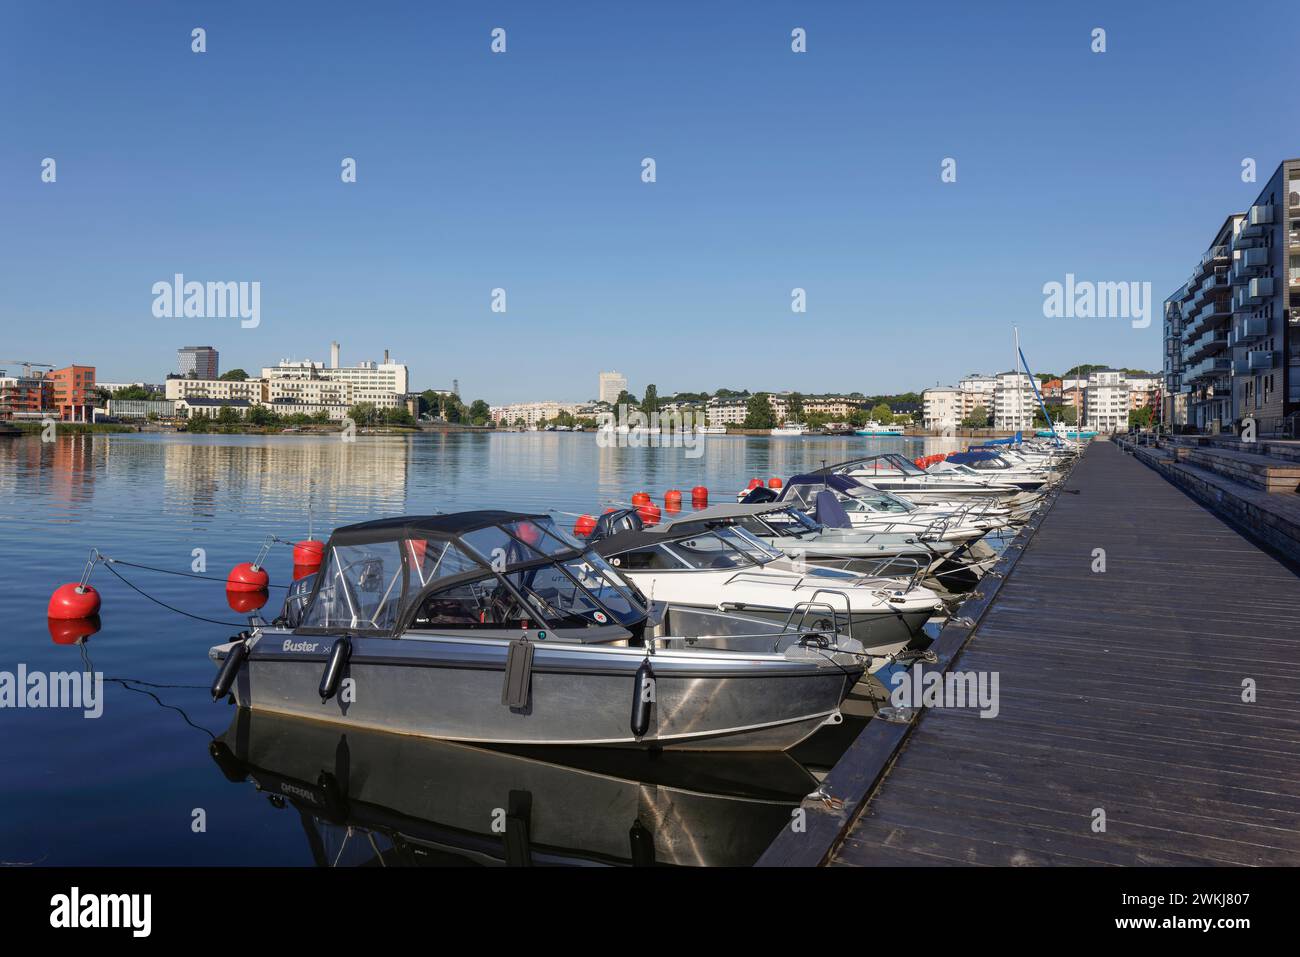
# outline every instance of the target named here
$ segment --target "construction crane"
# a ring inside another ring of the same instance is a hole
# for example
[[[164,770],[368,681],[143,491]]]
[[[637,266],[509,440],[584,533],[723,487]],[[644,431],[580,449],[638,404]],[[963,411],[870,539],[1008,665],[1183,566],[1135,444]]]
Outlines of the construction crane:
[[[33,367],[49,369],[51,370],[57,367],[53,364],[14,359],[0,359],[0,367],[11,363],[24,366],[24,378],[31,378],[31,371]]]

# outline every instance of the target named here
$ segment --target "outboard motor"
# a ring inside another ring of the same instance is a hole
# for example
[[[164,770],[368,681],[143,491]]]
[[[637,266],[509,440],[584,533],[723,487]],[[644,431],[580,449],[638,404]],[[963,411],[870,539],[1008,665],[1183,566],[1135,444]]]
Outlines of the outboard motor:
[[[817,493],[814,503],[815,518],[822,525],[833,528],[848,529],[852,527],[852,523],[843,507],[834,493],[829,489],[823,489]]]
[[[588,542],[593,543],[602,539],[607,538],[624,531],[642,531],[645,525],[636,510],[628,508],[607,512],[598,519],[595,527],[588,538]]]
[[[748,491],[741,499],[741,504],[759,504],[777,501],[779,498],[779,494],[776,490],[763,486],[758,486]]]

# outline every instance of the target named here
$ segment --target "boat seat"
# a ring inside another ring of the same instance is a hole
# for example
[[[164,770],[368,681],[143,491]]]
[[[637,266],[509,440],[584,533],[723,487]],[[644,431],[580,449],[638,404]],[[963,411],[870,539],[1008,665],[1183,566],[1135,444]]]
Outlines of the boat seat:
[[[823,489],[817,493],[815,500],[815,517],[818,522],[828,527],[835,528],[847,529],[852,527],[852,523],[843,507],[833,491],[829,489]]]

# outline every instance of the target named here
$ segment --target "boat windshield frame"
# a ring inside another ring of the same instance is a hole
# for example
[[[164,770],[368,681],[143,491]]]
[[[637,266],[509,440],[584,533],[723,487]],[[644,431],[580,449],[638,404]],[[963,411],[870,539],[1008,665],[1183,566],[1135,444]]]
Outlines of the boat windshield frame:
[[[396,544],[401,558],[401,567],[389,584],[386,593],[392,591],[400,575],[402,587],[392,627],[367,627],[363,624],[297,625],[294,634],[355,634],[400,638],[408,629],[429,595],[473,581],[492,577],[525,608],[533,609],[540,629],[561,630],[572,627],[537,612],[537,603],[529,600],[527,589],[517,586],[510,576],[547,566],[581,592],[592,605],[609,618],[607,623],[595,619],[595,625],[612,625],[631,630],[646,621],[651,605],[637,587],[591,547],[574,541],[546,515],[504,514],[502,520],[485,522],[470,529],[445,532],[430,530],[427,535],[417,528],[338,542],[338,531],[329,539],[308,600],[303,605],[300,623],[309,617],[329,576],[332,564],[342,560],[337,548],[345,546]],[[421,538],[411,538],[413,532],[428,543],[444,543],[455,548],[473,564],[464,571],[425,580],[414,563],[416,558],[408,544]],[[621,613],[570,571],[570,564],[583,561],[600,575],[631,610]],[[511,545],[521,547],[515,554],[532,556],[521,559],[503,554],[484,556],[480,549],[466,541],[466,536],[492,529],[502,533]],[[541,536],[531,544],[510,526],[532,525]],[[549,540],[554,542],[539,552],[540,543]],[[345,595],[352,605],[354,597],[345,588]],[[435,630],[456,631],[455,626]]]

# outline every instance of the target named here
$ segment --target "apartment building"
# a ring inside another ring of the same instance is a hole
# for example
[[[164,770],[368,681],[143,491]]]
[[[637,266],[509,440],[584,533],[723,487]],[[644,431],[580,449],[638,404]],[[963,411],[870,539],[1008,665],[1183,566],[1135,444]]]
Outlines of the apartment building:
[[[555,401],[517,403],[490,407],[489,413],[493,422],[499,425],[510,426],[523,425],[530,428],[554,419],[563,412],[576,416],[583,410],[589,407],[582,403],[566,403]]]
[[[63,421],[78,422],[93,422],[93,411],[97,397],[95,389],[95,366],[71,365],[48,373],[46,378],[51,380],[53,409]]]
[[[217,379],[219,375],[219,352],[211,346],[185,346],[177,351],[177,366],[179,374],[186,377],[202,379]]]
[[[261,379],[235,380],[207,379],[195,379],[175,377],[169,377],[165,383],[164,392],[166,399],[174,401],[185,399],[242,400],[254,404],[261,404],[268,401],[267,382]]]
[[[923,413],[922,417],[923,427],[928,430],[940,431],[946,428],[957,428],[967,414],[963,411],[965,394],[960,388],[946,387],[934,387],[923,391],[922,396]]]
[[[1129,383],[1123,370],[1104,369],[1090,371],[1085,397],[1084,420],[1088,429],[1100,432],[1115,432],[1127,428],[1129,408]]]
[[[315,379],[348,383],[356,390],[372,394],[388,393],[404,396],[409,390],[409,370],[405,364],[392,362],[386,349],[382,362],[364,361],[354,366],[339,365],[339,348],[337,343],[332,343],[330,365],[309,360],[295,360],[283,359],[276,366],[263,368],[260,375],[264,379]]]
[[[1246,416],[1255,418],[1260,435],[1294,432],[1300,408],[1300,257],[1300,158],[1281,162],[1246,211],[1227,216],[1185,283],[1164,302],[1162,414],[1167,425],[1206,431],[1236,428]]]
[[[42,419],[55,416],[54,404],[53,381],[40,373],[19,375],[8,375],[0,369],[0,420]]]
[[[628,388],[628,378],[616,371],[599,372],[597,400],[613,406],[616,402],[619,395]]]
[[[1038,402],[1029,374],[1014,371],[999,373],[996,378],[993,400],[993,424],[996,429],[1011,431],[1028,430],[1033,426],[1034,414],[1038,409]]]

